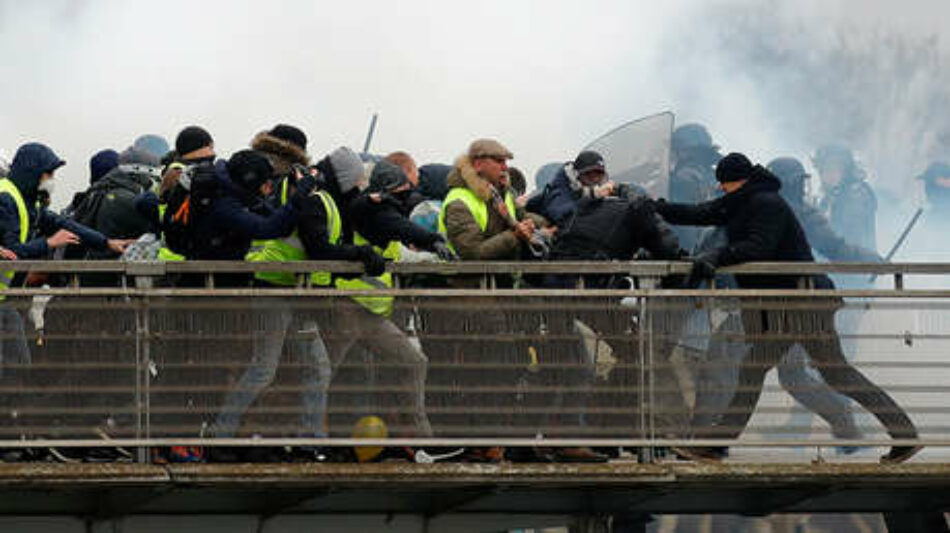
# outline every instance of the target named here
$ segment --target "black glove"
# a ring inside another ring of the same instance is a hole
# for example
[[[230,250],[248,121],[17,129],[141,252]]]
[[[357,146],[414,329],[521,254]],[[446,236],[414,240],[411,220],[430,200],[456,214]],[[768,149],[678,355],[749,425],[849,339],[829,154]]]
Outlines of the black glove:
[[[453,261],[458,259],[458,257],[448,246],[444,241],[436,241],[432,246],[432,250],[441,260],[446,261]]]
[[[370,246],[358,246],[359,260],[362,262],[367,275],[372,276],[381,276],[385,271],[385,267],[386,263],[385,259]]]
[[[703,281],[710,280],[715,277],[716,265],[713,257],[705,254],[687,259],[693,264],[690,272],[684,283],[684,288],[693,289],[699,287]]]

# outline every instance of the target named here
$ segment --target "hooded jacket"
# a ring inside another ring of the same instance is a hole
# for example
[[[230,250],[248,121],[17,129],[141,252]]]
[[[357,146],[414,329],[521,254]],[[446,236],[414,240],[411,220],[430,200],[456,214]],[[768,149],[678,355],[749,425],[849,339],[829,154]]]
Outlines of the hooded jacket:
[[[780,181],[762,166],[755,166],[751,177],[739,190],[714,200],[695,205],[657,202],[657,210],[669,223],[698,226],[725,226],[727,243],[703,254],[717,267],[755,261],[804,262],[815,262],[804,232],[793,211],[778,192],[781,186]],[[740,288],[772,288],[781,289],[796,288],[799,276],[775,275],[736,275],[736,281]],[[816,276],[816,286],[824,288],[834,287],[826,275]]]
[[[492,188],[491,183],[479,176],[468,156],[462,156],[456,162],[447,179],[449,189],[460,187],[468,188],[480,199],[488,204],[488,219],[485,231],[481,230],[473,215],[462,201],[453,201],[443,206],[446,236],[462,260],[516,260],[520,258],[521,245],[519,240],[511,229],[510,223],[491,206]],[[523,218],[523,212],[519,209],[515,216],[519,221]],[[500,191],[503,195],[508,191]]]
[[[65,229],[76,234],[84,245],[97,250],[106,249],[108,245],[106,237],[100,233],[37,205],[37,195],[41,174],[54,170],[64,164],[49,147],[38,143],[30,143],[20,148],[13,160],[9,173],[9,178],[17,188],[22,196],[27,209],[30,225],[26,243],[20,243],[20,219],[16,203],[9,194],[0,195],[0,231],[2,235],[1,245],[13,251],[20,259],[35,259],[47,256],[50,250],[45,238],[60,229]]]

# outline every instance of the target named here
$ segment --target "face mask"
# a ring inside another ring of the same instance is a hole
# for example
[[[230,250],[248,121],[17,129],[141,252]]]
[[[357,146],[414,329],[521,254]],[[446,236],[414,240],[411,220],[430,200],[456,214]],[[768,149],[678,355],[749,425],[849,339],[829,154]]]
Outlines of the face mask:
[[[53,193],[54,189],[54,179],[46,179],[40,183],[38,187],[38,191],[42,191],[51,197]]]

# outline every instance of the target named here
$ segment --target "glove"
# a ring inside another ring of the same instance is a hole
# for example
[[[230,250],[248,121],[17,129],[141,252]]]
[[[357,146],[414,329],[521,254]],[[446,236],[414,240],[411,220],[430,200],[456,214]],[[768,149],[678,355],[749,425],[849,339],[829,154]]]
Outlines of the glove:
[[[372,276],[381,276],[385,271],[385,267],[386,263],[385,259],[370,246],[358,246],[359,254],[359,260],[362,262],[367,275]]]
[[[453,261],[458,259],[458,257],[448,246],[444,241],[436,241],[432,246],[432,250],[441,260],[446,261]]]
[[[716,267],[714,260],[711,256],[705,254],[687,259],[693,264],[691,270],[684,283],[684,287],[689,289],[698,288],[703,281],[714,279]]]

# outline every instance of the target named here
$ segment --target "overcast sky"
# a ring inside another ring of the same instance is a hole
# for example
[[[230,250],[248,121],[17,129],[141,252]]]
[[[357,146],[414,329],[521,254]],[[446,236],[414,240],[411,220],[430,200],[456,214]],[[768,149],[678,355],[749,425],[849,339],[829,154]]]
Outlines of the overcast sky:
[[[808,68],[820,68],[822,55],[849,48],[884,46],[889,35],[915,43],[932,35],[934,50],[946,51],[938,25],[949,12],[947,1],[869,1],[707,2],[689,0],[633,1],[352,1],[48,1],[31,3],[0,0],[0,149],[11,155],[20,143],[41,139],[67,160],[53,203],[59,207],[88,180],[87,159],[100,148],[124,149],[140,133],[160,133],[172,141],[183,125],[200,124],[212,133],[222,156],[245,147],[254,133],[282,121],[303,127],[310,139],[309,151],[318,158],[341,143],[360,148],[373,111],[381,114],[373,151],[408,150],[421,162],[450,162],[474,137],[497,137],[516,154],[515,163],[530,174],[545,161],[571,159],[581,147],[607,130],[633,118],[668,110],[681,122],[703,120],[725,150],[742,150],[761,160],[786,153],[807,156],[817,138],[834,130],[835,119],[812,132],[787,117],[803,100],[761,84],[774,76],[761,69],[744,70],[740,63],[756,56],[758,38],[799,58],[818,57]],[[921,83],[928,90],[942,79],[943,56],[934,59]],[[894,119],[888,115],[867,126],[887,130]],[[878,153],[881,141],[853,139]],[[911,163],[902,163],[898,173],[910,172]],[[777,106],[786,120],[773,121]],[[792,62],[782,68],[799,69],[805,64]],[[760,27],[766,35],[745,36]]]

